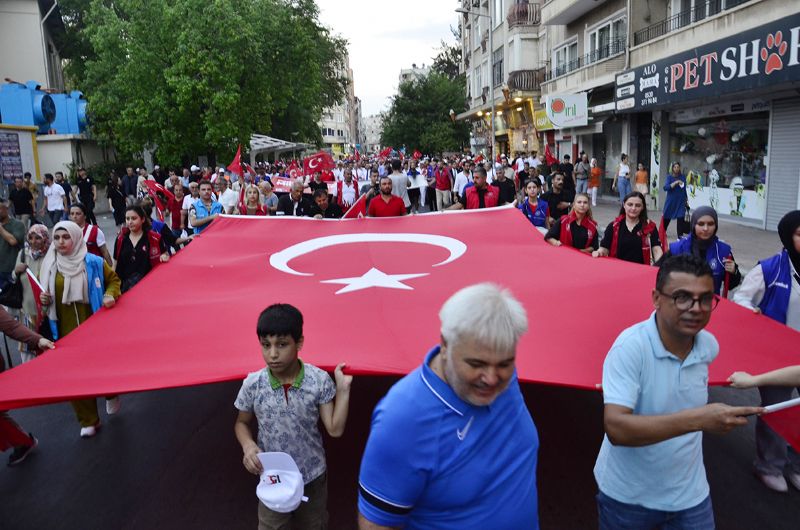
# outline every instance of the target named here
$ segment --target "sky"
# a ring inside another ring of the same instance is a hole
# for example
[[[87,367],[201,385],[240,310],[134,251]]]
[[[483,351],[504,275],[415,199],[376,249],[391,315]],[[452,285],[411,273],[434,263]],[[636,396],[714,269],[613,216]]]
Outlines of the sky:
[[[320,22],[349,41],[350,66],[353,70],[355,95],[362,100],[362,115],[366,117],[388,109],[390,103],[389,98],[396,93],[400,70],[413,64],[430,66],[442,39],[451,44],[455,42],[449,27],[457,24],[456,8],[460,7],[460,1],[453,0],[315,0],[320,8]]]

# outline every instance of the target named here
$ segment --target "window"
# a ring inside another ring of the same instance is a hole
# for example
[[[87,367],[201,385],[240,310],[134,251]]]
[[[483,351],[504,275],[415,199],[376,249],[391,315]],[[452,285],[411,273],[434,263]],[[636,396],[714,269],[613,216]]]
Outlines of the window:
[[[615,19],[611,19],[592,29],[588,34],[588,54],[587,63],[593,63],[623,52],[625,48],[626,36],[627,28],[624,16]]]
[[[481,77],[481,66],[479,65],[473,70],[473,78],[474,86],[473,84],[472,97],[476,98],[480,97],[483,87]]]
[[[343,136],[342,130],[337,130],[337,136],[341,137],[342,136]]]
[[[494,11],[493,15],[495,23],[495,28],[500,26],[502,24],[505,17],[504,8],[504,0],[494,0]]]
[[[558,76],[563,75],[579,67],[577,53],[577,40],[555,49],[554,56],[554,61],[555,67],[554,76]]]
[[[502,47],[500,49],[496,50],[492,53],[493,86],[500,86],[503,82],[503,61],[504,51]]]
[[[473,41],[472,45],[473,49],[479,48],[481,44],[482,32],[482,17],[476,16],[474,19],[472,35],[473,37]]]

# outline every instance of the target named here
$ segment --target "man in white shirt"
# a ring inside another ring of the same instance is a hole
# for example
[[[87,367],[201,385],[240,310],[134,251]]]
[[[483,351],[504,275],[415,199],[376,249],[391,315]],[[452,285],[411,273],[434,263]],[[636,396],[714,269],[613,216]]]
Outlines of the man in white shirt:
[[[194,228],[188,215],[189,210],[194,203],[199,199],[199,182],[191,182],[188,187],[190,192],[184,197],[181,209],[182,215],[187,221],[187,231],[192,234]]]
[[[233,213],[237,205],[239,197],[237,193],[228,187],[228,182],[222,175],[217,179],[218,191],[218,197],[217,201],[221,203],[225,213],[229,214]]]
[[[456,196],[455,200],[458,201],[463,195],[464,189],[468,184],[472,182],[471,162],[465,162],[462,171],[457,174],[454,182],[453,191]]]
[[[52,226],[61,220],[67,207],[67,201],[66,194],[62,186],[54,182],[54,176],[47,172],[44,177],[45,182],[44,191],[45,200],[42,212],[42,216],[46,210]]]
[[[337,162],[337,167],[332,171],[334,175],[335,180],[338,182],[343,180],[344,178],[344,169],[342,160]]]
[[[527,161],[532,169],[534,169],[538,167],[542,162],[542,161],[539,156],[536,155],[536,152],[532,152]]]

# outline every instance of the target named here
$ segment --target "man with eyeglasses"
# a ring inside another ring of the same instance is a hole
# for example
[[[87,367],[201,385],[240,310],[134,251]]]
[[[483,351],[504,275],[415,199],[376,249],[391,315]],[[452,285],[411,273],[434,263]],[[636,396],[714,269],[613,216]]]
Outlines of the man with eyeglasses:
[[[708,367],[719,352],[718,341],[704,329],[720,298],[715,294],[712,271],[706,262],[691,255],[676,255],[666,259],[659,269],[652,297],[655,310],[650,318],[623,331],[612,346],[604,362],[602,385],[605,406],[604,417],[605,436],[593,471],[600,491],[597,497],[600,529],[645,529],[660,528],[668,522],[673,529],[714,529],[714,518],[703,461],[702,432],[723,434],[748,423],[746,416],[760,413],[764,409],[757,407],[734,407],[719,403],[708,404]]]

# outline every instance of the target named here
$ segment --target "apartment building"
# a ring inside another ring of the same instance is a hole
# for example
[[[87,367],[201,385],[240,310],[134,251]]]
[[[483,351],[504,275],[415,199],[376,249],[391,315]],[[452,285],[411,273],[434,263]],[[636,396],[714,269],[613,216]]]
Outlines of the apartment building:
[[[412,68],[401,69],[398,79],[399,84],[416,81],[423,78],[427,77],[431,69],[424,64],[422,66],[418,67],[416,63],[412,63]]]
[[[346,78],[348,82],[343,100],[338,104],[323,110],[322,116],[319,125],[323,141],[323,149],[327,150],[335,157],[344,157],[352,154],[356,144],[361,144],[361,101],[355,95],[353,70],[349,67],[349,57],[346,54],[344,68],[340,74]]]
[[[539,140],[534,122],[534,115],[540,96],[540,86],[544,78],[545,70],[540,59],[540,42],[541,8],[540,3],[516,0],[462,0],[458,15],[462,39],[462,69],[466,77],[466,111],[457,115],[455,119],[472,121],[471,150],[482,154],[530,152],[539,150]],[[494,121],[494,146],[491,139],[492,120]]]
[[[363,123],[364,133],[363,150],[367,153],[378,153],[381,149],[381,137],[383,130],[383,114],[375,114],[364,118]]]
[[[550,0],[543,3],[540,39],[546,42],[540,58],[547,66],[541,96],[547,112],[539,134],[559,155],[586,152],[597,158],[605,170],[604,187],[607,191],[622,152],[630,155],[631,163],[642,162],[649,171],[651,194],[661,203],[663,179],[674,162],[679,162],[689,178],[688,191],[690,208],[709,204],[724,216],[771,230],[786,212],[800,207],[800,171],[794,158],[794,131],[800,123],[800,3],[780,0]],[[561,99],[555,110],[563,110],[563,101],[577,101],[575,112],[581,119],[574,126],[558,127],[545,118],[563,118],[546,105]]]

